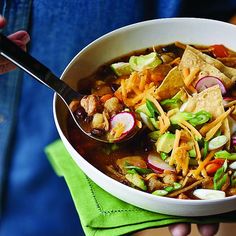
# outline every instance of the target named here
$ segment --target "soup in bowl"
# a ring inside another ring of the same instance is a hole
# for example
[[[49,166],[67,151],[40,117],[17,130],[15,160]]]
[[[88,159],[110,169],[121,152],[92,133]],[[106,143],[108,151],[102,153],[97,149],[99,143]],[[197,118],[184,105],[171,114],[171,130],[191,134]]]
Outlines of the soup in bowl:
[[[180,216],[195,216],[212,215],[235,210],[236,195],[235,152],[235,103],[234,84],[236,79],[235,58],[236,45],[232,39],[236,36],[235,26],[217,21],[192,18],[174,18],[142,22],[119,29],[107,34],[93,42],[77,54],[65,70],[61,78],[75,89],[88,94],[80,101],[80,107],[74,111],[78,118],[93,134],[98,136],[105,135],[111,143],[104,144],[87,137],[76,128],[62,101],[55,96],[54,103],[55,122],[60,136],[71,156],[85,174],[106,191],[126,202],[151,211]],[[129,135],[133,136],[128,141],[120,142]]]

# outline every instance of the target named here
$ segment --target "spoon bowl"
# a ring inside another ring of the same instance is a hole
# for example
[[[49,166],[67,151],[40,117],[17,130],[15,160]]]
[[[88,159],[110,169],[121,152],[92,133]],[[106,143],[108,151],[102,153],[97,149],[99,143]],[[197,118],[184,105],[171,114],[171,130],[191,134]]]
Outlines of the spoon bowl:
[[[9,60],[17,66],[19,67],[29,74],[34,78],[57,93],[66,105],[74,121],[80,130],[88,136],[98,141],[108,143],[113,142],[105,138],[107,137],[93,135],[91,132],[85,130],[82,126],[80,121],[75,116],[75,112],[80,106],[80,100],[85,96],[78,92],[73,89],[62,80],[61,80],[51,72],[48,68],[33,57],[31,55],[24,51],[12,42],[6,37],[0,33],[0,54],[5,58]],[[129,139],[135,135],[135,134],[127,136],[124,140],[123,138],[122,141]],[[116,142],[120,142],[117,139]]]

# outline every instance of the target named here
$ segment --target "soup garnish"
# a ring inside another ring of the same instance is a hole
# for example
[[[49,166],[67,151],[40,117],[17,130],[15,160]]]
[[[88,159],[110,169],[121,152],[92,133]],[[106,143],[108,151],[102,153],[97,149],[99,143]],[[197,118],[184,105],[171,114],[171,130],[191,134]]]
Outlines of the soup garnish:
[[[69,122],[68,130],[71,141],[74,146],[87,160],[109,176],[131,187],[156,195],[184,199],[217,199],[236,194],[236,139],[235,130],[236,117],[234,84],[236,79],[236,72],[234,60],[236,53],[222,45],[200,46],[191,46],[177,42],[169,45],[159,46],[130,54],[115,60],[99,68],[95,74],[79,82],[79,87],[88,90],[90,95],[84,97],[81,101],[82,110],[76,111],[83,124],[96,135],[104,135],[113,142],[133,134],[137,129],[141,131],[126,143],[119,143],[103,144],[87,138]]]

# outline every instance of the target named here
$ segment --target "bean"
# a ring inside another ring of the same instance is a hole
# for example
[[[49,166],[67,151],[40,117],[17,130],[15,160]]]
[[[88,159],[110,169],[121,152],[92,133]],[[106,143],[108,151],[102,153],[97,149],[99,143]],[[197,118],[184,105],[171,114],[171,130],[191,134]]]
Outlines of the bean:
[[[74,113],[75,117],[79,119],[85,119],[86,115],[86,113],[83,107],[79,107]]]
[[[92,129],[91,132],[93,135],[100,136],[104,135],[104,133],[105,131],[101,129]]]

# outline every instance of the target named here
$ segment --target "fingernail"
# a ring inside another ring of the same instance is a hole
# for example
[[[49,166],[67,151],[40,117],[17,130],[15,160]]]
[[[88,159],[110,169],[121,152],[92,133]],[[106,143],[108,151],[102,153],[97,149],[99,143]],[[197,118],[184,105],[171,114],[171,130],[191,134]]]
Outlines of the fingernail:
[[[6,24],[6,20],[1,14],[0,16],[0,28],[3,28]]]

